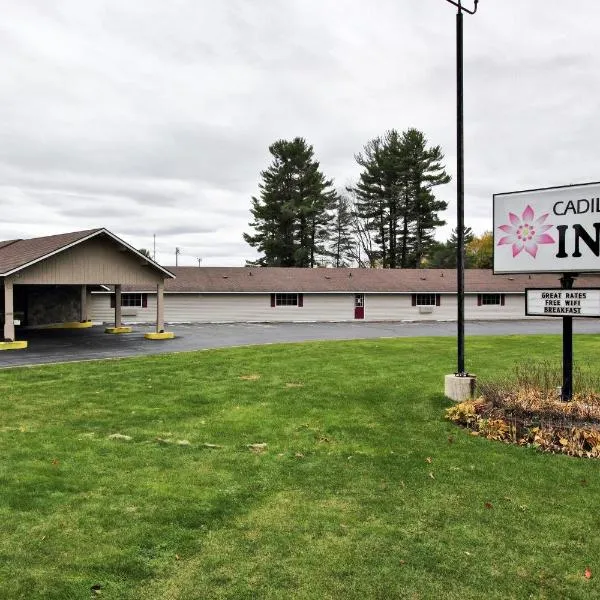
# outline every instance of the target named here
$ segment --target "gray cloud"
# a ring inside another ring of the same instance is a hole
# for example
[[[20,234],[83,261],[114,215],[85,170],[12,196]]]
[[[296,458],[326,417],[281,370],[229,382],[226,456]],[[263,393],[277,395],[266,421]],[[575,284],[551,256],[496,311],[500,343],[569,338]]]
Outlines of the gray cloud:
[[[291,0],[274,4],[271,0],[217,2],[134,0],[125,3],[114,0],[23,0],[5,6],[0,31],[0,138],[0,238],[10,238],[105,226],[137,247],[149,247],[157,233],[157,252],[171,263],[175,245],[185,248],[191,265],[201,255],[207,264],[240,264],[255,254],[240,237],[248,229],[250,197],[256,194],[259,174],[270,162],[267,147],[276,139],[301,135],[311,143],[327,177],[334,177],[338,188],[357,178],[359,171],[353,157],[368,140],[392,128],[418,127],[445,152],[449,172],[455,173],[454,9],[442,0],[359,2],[355,0]],[[596,116],[599,87],[595,26],[600,10],[593,0],[580,0],[577,12],[560,0],[485,2],[474,17],[465,17],[466,218],[476,231],[491,229],[491,195],[496,192],[597,179],[594,141],[600,132]],[[455,221],[455,186],[451,183],[437,192],[450,205],[440,237],[448,234]]]

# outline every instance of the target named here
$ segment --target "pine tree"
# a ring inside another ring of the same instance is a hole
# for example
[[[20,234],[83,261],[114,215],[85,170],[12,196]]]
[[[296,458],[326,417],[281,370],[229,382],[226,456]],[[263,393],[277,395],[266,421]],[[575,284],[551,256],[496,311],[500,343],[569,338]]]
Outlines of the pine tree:
[[[255,263],[264,266],[315,267],[319,257],[327,255],[327,243],[331,234],[331,225],[337,194],[332,188],[333,182],[326,179],[319,169],[319,164],[314,158],[313,148],[302,138],[296,138],[292,141],[278,140],[268,148],[274,159],[269,167],[261,173],[262,181],[259,185],[260,198],[252,197],[251,213],[254,219],[250,224],[256,234],[243,233],[245,241],[263,254]]]
[[[356,160],[363,169],[359,181],[355,187],[357,214],[374,233],[374,240],[378,247],[383,268],[396,268],[419,267],[433,241],[434,229],[446,223],[439,218],[439,212],[447,208],[447,203],[436,199],[433,193],[433,187],[449,182],[450,178],[442,165],[443,155],[439,146],[427,147],[427,141],[423,133],[415,129],[410,129],[400,134],[395,130],[390,130],[383,136],[370,141],[364,148],[363,153],[356,155]]]
[[[333,267],[346,267],[351,265],[356,256],[356,249],[357,241],[353,233],[355,219],[352,213],[352,203],[350,199],[343,195],[338,195],[337,203],[334,211],[333,228],[333,234],[331,240],[331,248],[330,252],[332,259]]]

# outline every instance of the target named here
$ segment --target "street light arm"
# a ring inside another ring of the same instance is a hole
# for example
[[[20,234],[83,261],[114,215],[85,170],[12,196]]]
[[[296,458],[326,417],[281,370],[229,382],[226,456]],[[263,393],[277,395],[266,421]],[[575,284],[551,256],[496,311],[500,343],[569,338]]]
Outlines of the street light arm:
[[[472,15],[476,13],[478,5],[479,0],[474,0],[474,7],[472,11],[468,9],[463,6],[462,5],[460,0],[457,2],[453,0],[445,0],[448,2],[458,8],[460,12],[464,11],[465,12]]]

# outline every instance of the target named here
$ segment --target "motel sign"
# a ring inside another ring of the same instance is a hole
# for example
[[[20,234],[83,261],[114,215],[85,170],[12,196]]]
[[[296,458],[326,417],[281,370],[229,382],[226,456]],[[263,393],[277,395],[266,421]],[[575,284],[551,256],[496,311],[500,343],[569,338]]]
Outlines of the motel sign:
[[[585,184],[498,194],[493,197],[494,240],[494,273],[587,273],[600,271],[600,183]]]

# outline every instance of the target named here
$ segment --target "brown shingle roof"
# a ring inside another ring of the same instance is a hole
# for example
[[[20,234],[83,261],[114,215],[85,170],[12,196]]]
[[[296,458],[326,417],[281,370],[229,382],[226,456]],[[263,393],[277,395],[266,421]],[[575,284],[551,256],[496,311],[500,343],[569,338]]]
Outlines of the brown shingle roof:
[[[165,281],[165,292],[231,293],[318,292],[371,292],[390,293],[425,292],[456,293],[456,269],[371,269],[327,268],[314,269],[292,268],[216,267],[167,267],[177,278]],[[528,287],[561,287],[557,275],[493,275],[492,270],[468,269],[465,273],[465,292],[521,292]],[[576,279],[576,287],[591,287],[600,286],[600,276],[586,276]]]
[[[122,244],[136,254],[137,250],[104,228],[86,230],[36,238],[0,241],[0,277],[5,276],[15,271],[19,270],[88,238],[101,234],[113,239]],[[158,264],[148,260],[151,265],[162,272],[170,278],[172,274]]]
[[[73,243],[83,239],[96,232],[100,231],[100,228],[82,231],[35,238],[0,242],[0,274],[5,274],[55,252]]]

